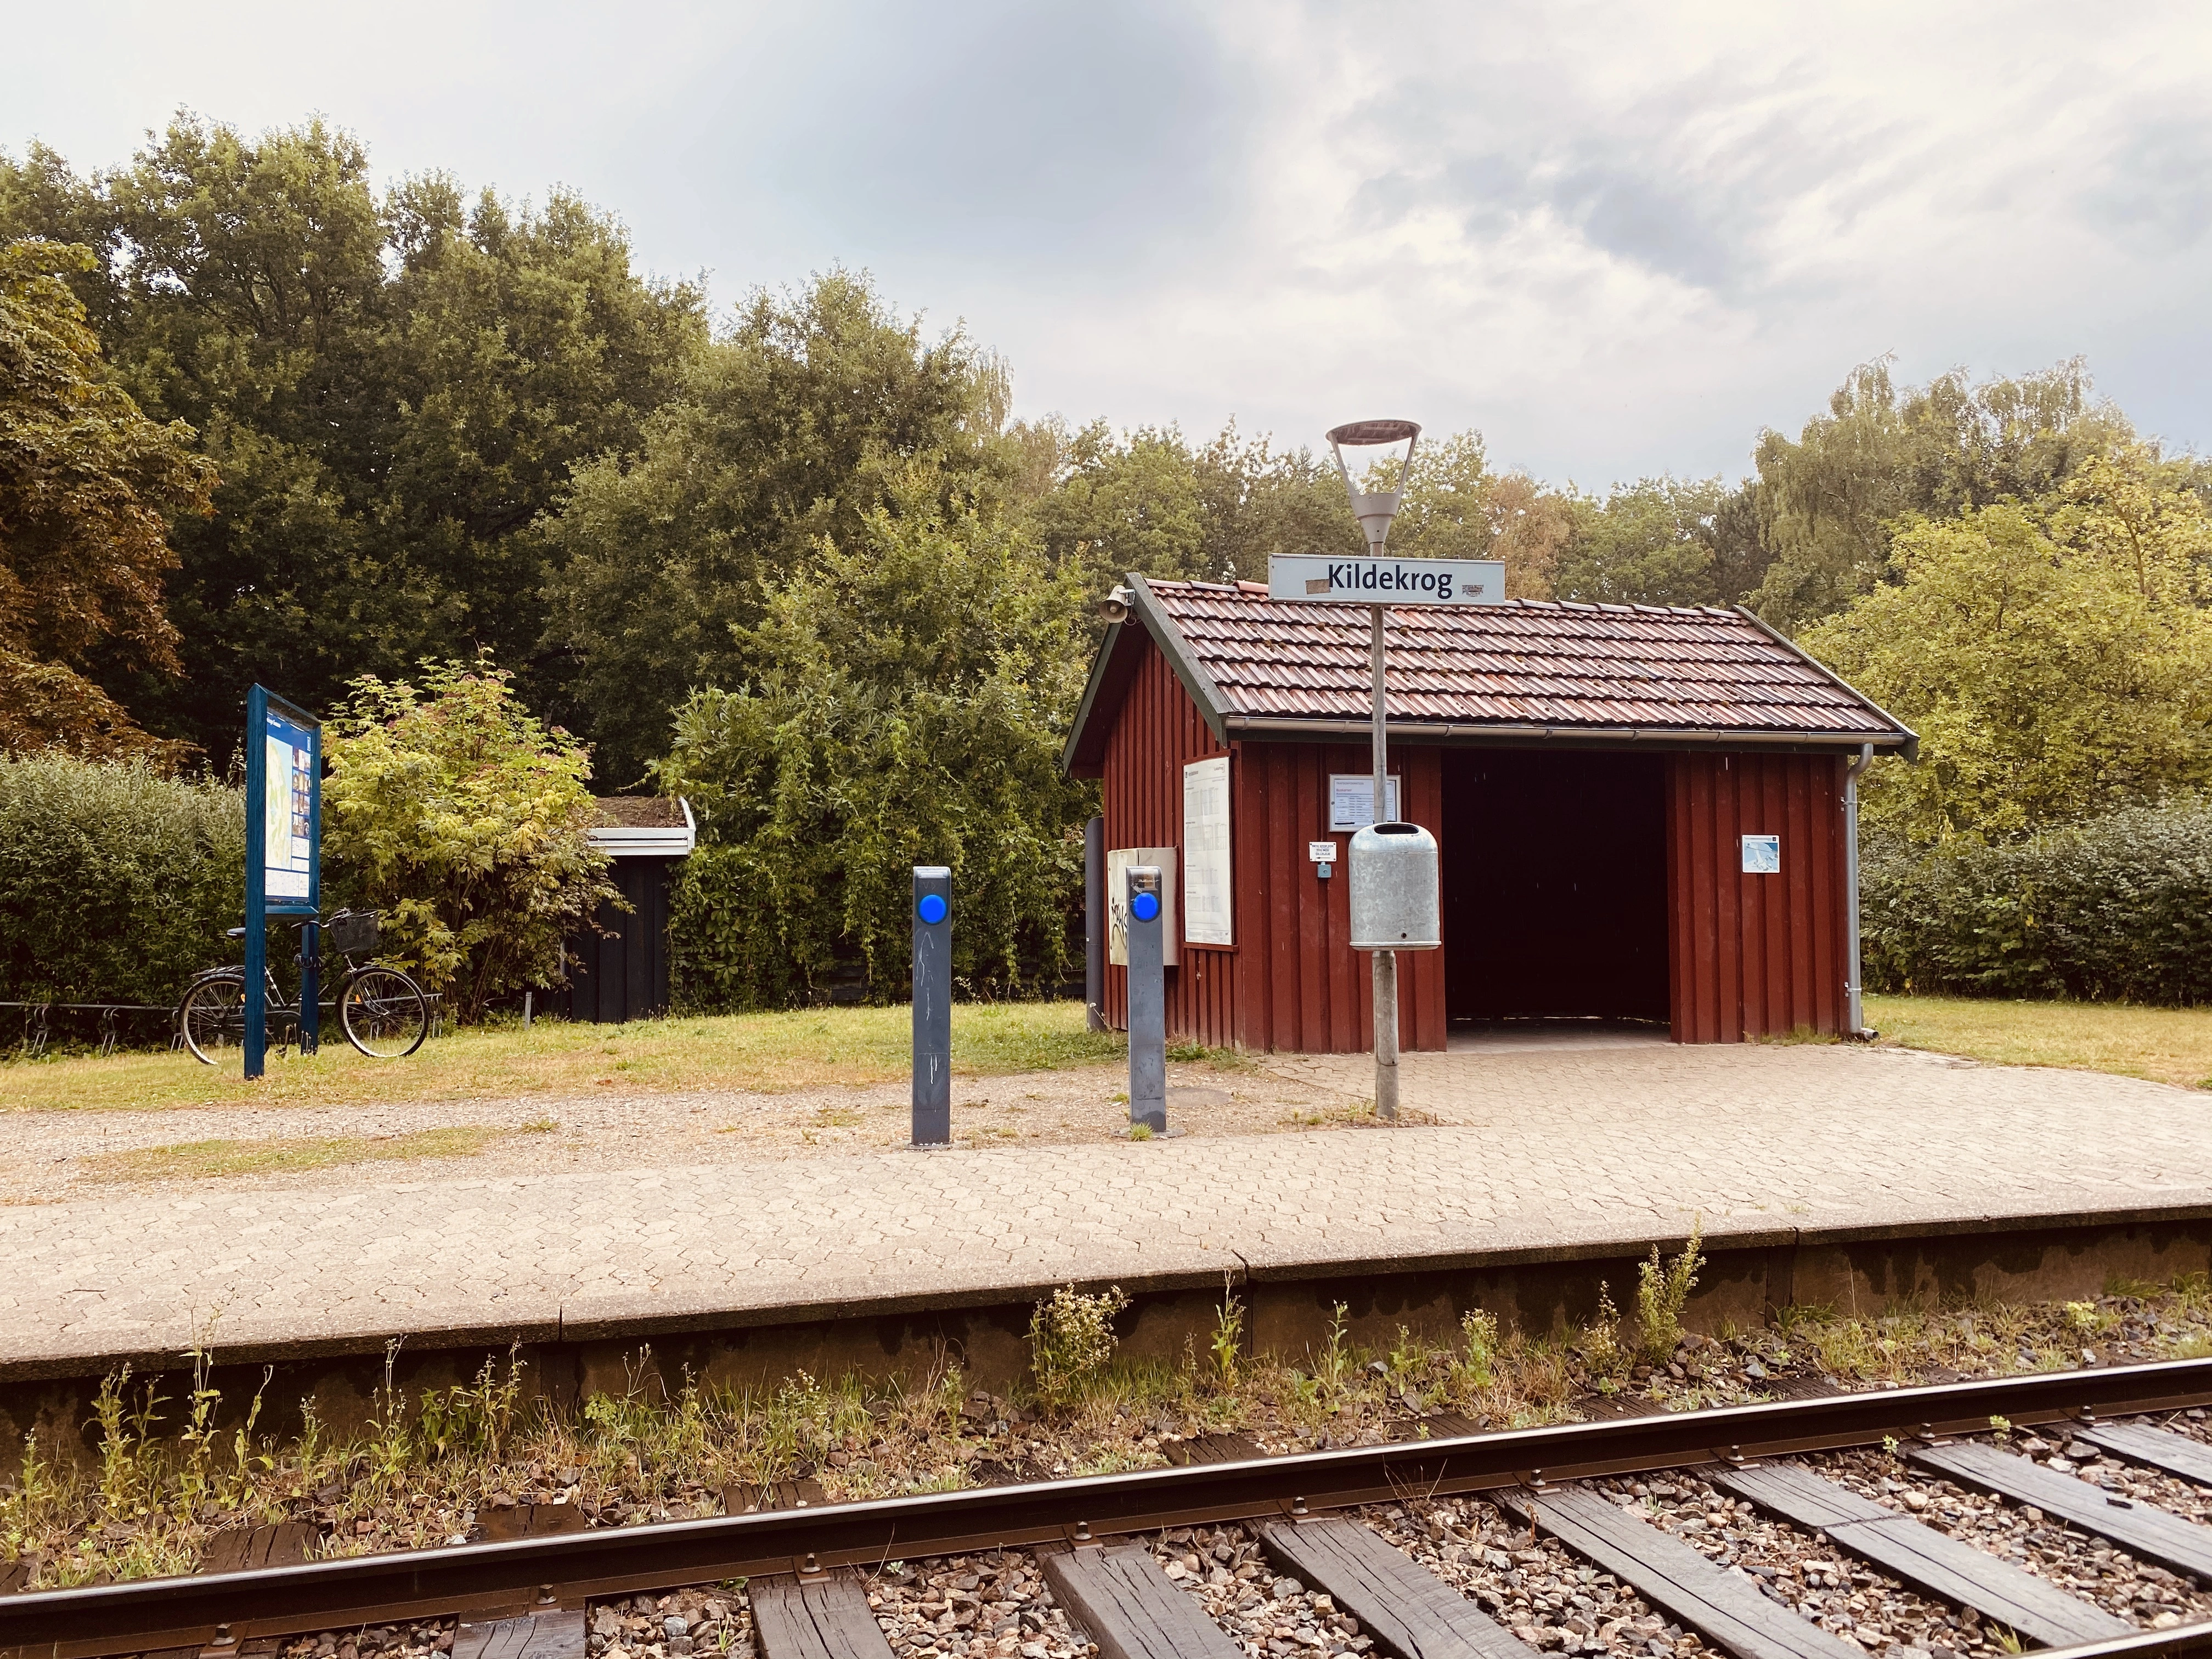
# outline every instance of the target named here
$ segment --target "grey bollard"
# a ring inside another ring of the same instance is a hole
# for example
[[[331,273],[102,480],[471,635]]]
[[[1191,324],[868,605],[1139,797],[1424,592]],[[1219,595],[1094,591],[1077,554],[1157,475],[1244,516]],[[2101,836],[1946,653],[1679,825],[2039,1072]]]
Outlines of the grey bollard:
[[[1141,1124],[1158,1135],[1167,1130],[1166,1098],[1162,872],[1158,866],[1131,866],[1127,869],[1127,1026],[1129,1080],[1128,1116],[1132,1128]]]
[[[951,986],[950,896],[951,871],[945,866],[915,866],[912,969],[912,1145],[920,1147],[948,1146],[951,1142],[950,1013]]]

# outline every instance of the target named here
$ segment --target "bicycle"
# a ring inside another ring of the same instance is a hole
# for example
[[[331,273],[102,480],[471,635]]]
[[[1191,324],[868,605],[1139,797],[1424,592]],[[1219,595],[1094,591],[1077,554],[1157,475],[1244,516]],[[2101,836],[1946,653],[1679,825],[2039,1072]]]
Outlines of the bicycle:
[[[322,923],[327,943],[344,963],[336,1000],[341,1027],[349,1042],[366,1057],[396,1060],[414,1054],[429,1033],[428,1000],[417,984],[404,970],[373,961],[357,963],[354,958],[373,954],[380,937],[380,913],[347,910],[335,913]],[[178,1008],[179,1030],[185,1044],[197,1059],[213,1066],[242,1048],[245,1032],[246,975],[242,967],[225,967],[204,971],[188,988]],[[300,1006],[283,999],[273,971],[264,963],[266,1030],[273,1041],[288,1047],[299,1030]],[[227,929],[227,938],[242,939],[245,928]],[[294,923],[295,931],[318,920],[310,916]]]

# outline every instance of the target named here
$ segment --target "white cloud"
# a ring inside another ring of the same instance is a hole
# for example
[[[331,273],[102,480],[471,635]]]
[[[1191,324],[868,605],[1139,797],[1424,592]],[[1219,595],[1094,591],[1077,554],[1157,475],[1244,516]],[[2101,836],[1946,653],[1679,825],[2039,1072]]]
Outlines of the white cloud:
[[[115,162],[178,102],[252,128],[319,110],[361,133],[388,173],[440,166],[522,195],[566,181],[625,217],[646,263],[672,274],[711,267],[723,298],[840,262],[873,268],[889,295],[1008,351],[1023,406],[1209,430],[1229,415],[1297,441],[1348,415],[1404,411],[1439,428],[1481,425],[1494,454],[1590,485],[1645,471],[1737,469],[1762,424],[1796,426],[1852,364],[1888,349],[1917,378],[1958,362],[2012,373],[2086,351],[2102,385],[2148,428],[2184,442],[2203,438],[2212,334],[2202,299],[2212,266],[2212,125],[2203,117],[2212,21],[2187,7],[1409,5],[1030,8],[1006,0],[922,10],[870,3],[793,10],[419,6],[336,15],[255,7],[188,21],[168,7],[50,9],[16,29],[33,48],[0,68],[1,143],[46,136],[82,165]]]

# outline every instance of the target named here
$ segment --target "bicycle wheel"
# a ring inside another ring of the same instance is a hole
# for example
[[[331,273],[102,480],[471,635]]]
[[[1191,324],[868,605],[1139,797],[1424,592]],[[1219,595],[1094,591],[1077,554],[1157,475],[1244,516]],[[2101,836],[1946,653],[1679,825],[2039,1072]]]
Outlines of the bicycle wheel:
[[[427,1037],[429,1024],[427,1001],[411,978],[397,969],[373,966],[347,977],[338,999],[341,1023],[349,1042],[365,1056],[398,1059],[414,1053]]]
[[[237,1060],[241,1051],[245,1030],[244,981],[240,976],[218,975],[200,981],[187,991],[179,1011],[179,1028],[185,1044],[194,1056],[204,1063],[216,1066]]]

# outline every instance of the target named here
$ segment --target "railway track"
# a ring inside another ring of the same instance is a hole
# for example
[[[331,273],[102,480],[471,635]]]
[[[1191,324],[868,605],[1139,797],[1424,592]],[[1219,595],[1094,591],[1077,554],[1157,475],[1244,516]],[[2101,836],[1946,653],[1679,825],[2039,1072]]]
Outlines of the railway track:
[[[145,1652],[200,1659],[255,1659],[300,1634],[453,1619],[454,1659],[585,1659],[589,1606],[740,1577],[760,1659],[890,1659],[885,1601],[866,1587],[887,1564],[1019,1550],[1065,1621],[1105,1659],[1248,1659],[1195,1589],[1239,1583],[1184,1548],[1207,1528],[1215,1561],[1237,1559],[1230,1535],[1359,1644],[1334,1650],[1396,1659],[1534,1659],[1500,1605],[1487,1609],[1351,1512],[1382,1504],[1401,1516],[1480,1494],[1538,1540],[1579,1562],[1582,1579],[1739,1659],[1864,1659],[1864,1650],[1794,1610],[1775,1585],[1650,1523],[1622,1483],[1663,1471],[1693,1478],[1708,1501],[1819,1540],[1825,1550],[2011,1638],[2086,1658],[2212,1650],[2212,1618],[2148,1630],[1818,1470],[1805,1457],[1883,1445],[1919,1477],[1986,1496],[2180,1586],[2212,1586],[2212,1527],[1990,1441],[1991,1431],[2057,1425],[2069,1448],[2197,1490],[2212,1487],[2212,1444],[2135,1419],[2212,1403],[2212,1359],[2006,1378],[1479,1435],[1449,1417],[1426,1419],[1426,1439],[1301,1455],[1263,1458],[1232,1435],[1183,1442],[1180,1468],[844,1504],[815,1503],[796,1485],[730,1496],[750,1512],[663,1525],[547,1532],[453,1548],[264,1566],[301,1541],[271,1528],[241,1540],[240,1570],[0,1597],[0,1655],[71,1659]]]

